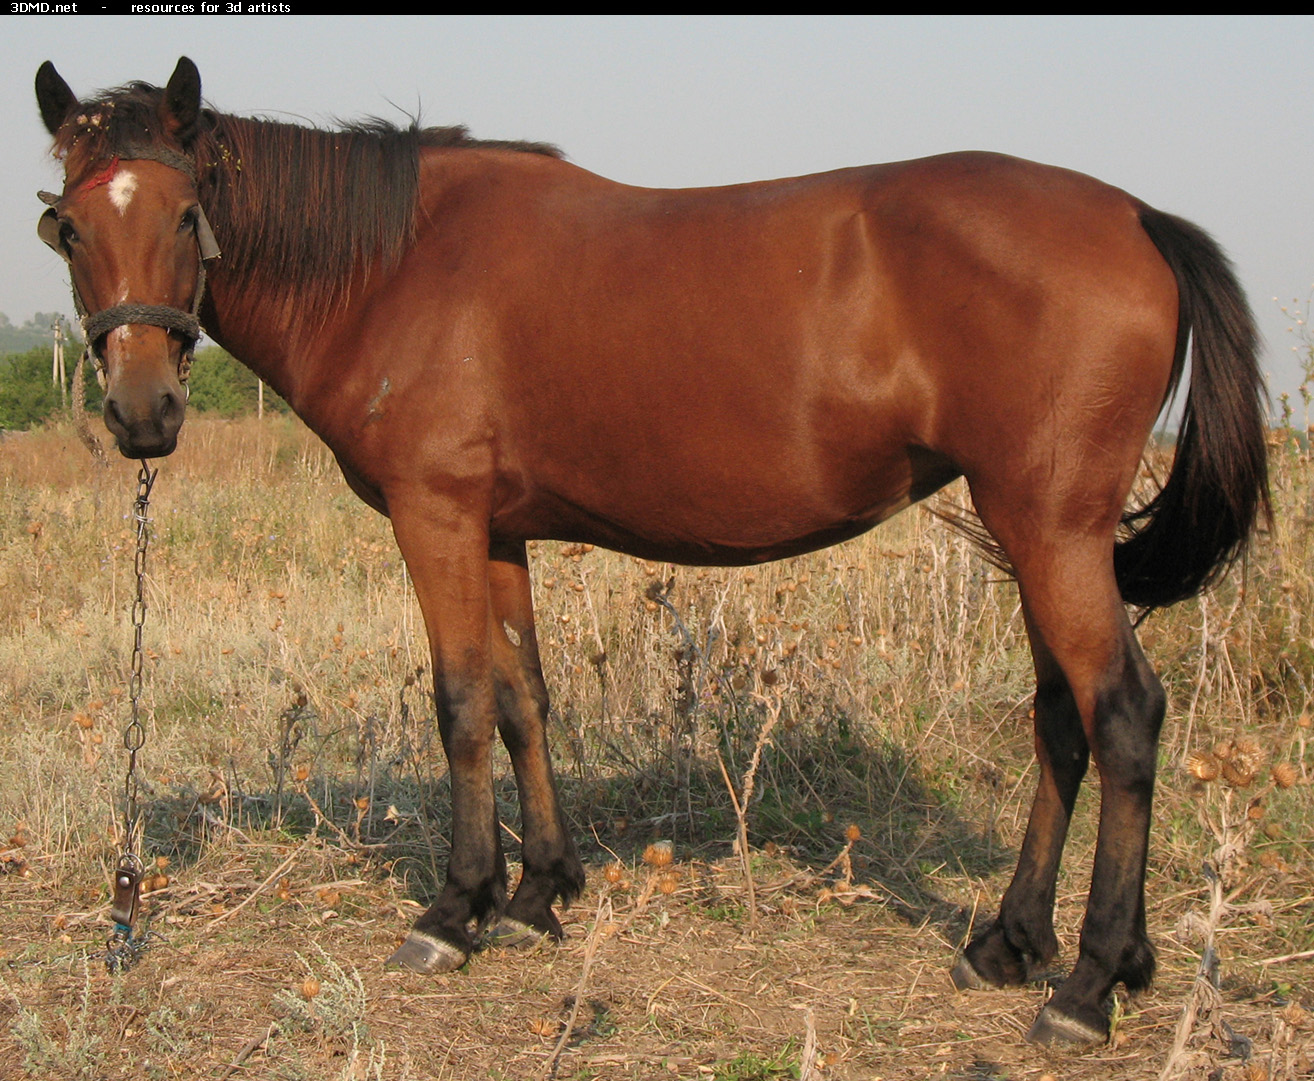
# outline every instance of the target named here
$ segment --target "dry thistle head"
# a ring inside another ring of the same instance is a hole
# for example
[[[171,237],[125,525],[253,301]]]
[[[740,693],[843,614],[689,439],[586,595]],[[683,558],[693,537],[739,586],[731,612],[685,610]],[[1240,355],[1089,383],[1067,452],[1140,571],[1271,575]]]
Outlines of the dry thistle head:
[[[657,869],[669,866],[673,859],[673,845],[671,841],[661,840],[650,843],[645,849],[643,856],[644,862]]]
[[[1229,784],[1237,788],[1247,788],[1254,782],[1256,773],[1246,762],[1235,759],[1230,759],[1222,763],[1222,771],[1223,779]]]
[[[1298,1030],[1303,1030],[1311,1026],[1312,1019],[1310,1014],[1297,1002],[1293,1000],[1283,1010],[1279,1012],[1279,1016],[1289,1025]]]
[[[611,884],[616,884],[622,881],[624,874],[624,869],[621,863],[617,861],[614,861],[605,868],[604,875],[607,882]]]
[[[853,843],[857,841],[861,838],[861,829],[855,824],[850,824],[845,831],[845,838],[849,843]]]
[[[1214,747],[1213,756],[1218,761],[1222,778],[1228,784],[1236,788],[1246,788],[1253,784],[1262,769],[1267,754],[1260,745],[1251,740],[1222,741]]]
[[[679,874],[675,871],[667,871],[660,876],[657,883],[659,891],[665,895],[671,895],[677,890],[679,883]]]
[[[320,984],[318,980],[312,976],[307,976],[302,982],[299,989],[300,995],[304,1000],[309,1001],[316,997],[320,991]]]
[[[1243,763],[1253,772],[1257,772],[1260,767],[1267,757],[1267,753],[1263,746],[1252,740],[1243,740],[1235,741],[1234,746],[1233,760]]]
[[[1284,761],[1274,764],[1270,772],[1271,779],[1278,788],[1285,789],[1292,787],[1297,779],[1297,772],[1292,764]]]
[[[1258,860],[1261,866],[1267,869],[1283,873],[1289,870],[1287,863],[1278,854],[1271,851],[1266,850],[1260,853]]]
[[[1220,775],[1221,765],[1216,755],[1207,752],[1198,751],[1191,754],[1187,763],[1187,771],[1198,780],[1208,783],[1214,780]]]

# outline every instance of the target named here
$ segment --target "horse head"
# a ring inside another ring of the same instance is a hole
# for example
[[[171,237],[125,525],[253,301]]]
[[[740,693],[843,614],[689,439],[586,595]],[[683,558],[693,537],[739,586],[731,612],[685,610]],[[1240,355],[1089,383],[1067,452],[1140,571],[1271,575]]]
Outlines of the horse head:
[[[62,195],[41,194],[50,207],[43,215],[37,232],[69,265],[75,302],[83,323],[88,349],[105,385],[104,418],[122,453],[133,459],[171,454],[185,413],[187,375],[200,327],[197,316],[203,294],[206,263],[219,254],[198,199],[196,170],[190,149],[202,120],[199,72],[184,56],[163,91],[139,83],[81,103],[48,61],[35,76],[40,113],[66,169]]]

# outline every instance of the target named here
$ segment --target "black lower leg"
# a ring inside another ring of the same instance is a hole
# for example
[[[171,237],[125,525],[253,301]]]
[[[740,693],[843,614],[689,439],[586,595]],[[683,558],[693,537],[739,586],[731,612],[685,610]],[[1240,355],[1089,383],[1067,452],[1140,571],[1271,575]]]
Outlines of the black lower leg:
[[[495,937],[504,944],[527,944],[546,934],[560,940],[563,931],[552,905],[559,899],[567,905],[584,889],[584,871],[560,811],[545,733],[548,695],[535,666],[520,672],[521,684],[498,681],[499,731],[511,757],[520,795],[524,833],[522,852],[523,875]]]
[[[1155,962],[1145,923],[1144,882],[1159,729],[1164,715],[1165,697],[1161,686],[1133,640],[1118,678],[1097,696],[1094,747],[1100,772],[1102,798],[1098,844],[1077,964],[1046,1009],[1049,1021],[1059,1017],[1101,1037],[1108,1032],[1106,998],[1119,981],[1134,991],[1147,987],[1153,978]]]
[[[998,917],[974,936],[953,976],[960,986],[1003,986],[1024,983],[1035,966],[1047,964],[1057,956],[1058,944],[1052,925],[1058,867],[1076,796],[1088,762],[1088,749],[1079,714],[1066,682],[1049,666],[1038,665],[1038,669],[1051,671],[1039,681],[1035,703],[1036,752],[1041,775],[1015,875],[1003,898]]]
[[[445,883],[437,899],[418,920],[403,946],[394,955],[390,963],[424,972],[443,971],[458,967],[471,954],[479,928],[498,917],[506,904],[506,862],[501,847],[492,785],[490,751],[495,724],[490,709],[479,709],[477,696],[458,697],[445,687],[437,697],[440,732],[448,760],[452,794],[452,845]]]

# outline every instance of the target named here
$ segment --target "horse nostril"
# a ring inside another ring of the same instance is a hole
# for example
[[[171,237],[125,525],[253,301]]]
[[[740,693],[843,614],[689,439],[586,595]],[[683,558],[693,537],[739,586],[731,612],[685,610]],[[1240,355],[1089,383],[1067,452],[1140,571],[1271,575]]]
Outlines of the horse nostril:
[[[107,425],[112,429],[126,431],[127,424],[121,413],[118,400],[114,397],[107,396],[104,401],[103,411]]]
[[[161,395],[159,413],[161,420],[165,422],[181,424],[185,408],[186,399],[170,391],[166,391]]]

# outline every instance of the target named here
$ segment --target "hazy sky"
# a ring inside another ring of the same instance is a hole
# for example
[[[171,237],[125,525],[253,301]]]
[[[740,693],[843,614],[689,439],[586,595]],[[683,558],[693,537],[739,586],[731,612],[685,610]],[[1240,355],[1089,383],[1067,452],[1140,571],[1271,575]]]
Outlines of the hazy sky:
[[[997,150],[1088,172],[1207,228],[1233,256],[1264,331],[1275,393],[1297,384],[1288,325],[1272,298],[1308,300],[1314,280],[1314,224],[1310,224],[1314,139],[1306,128],[1314,100],[1314,17],[997,18],[851,17],[84,17],[5,16],[0,37],[0,129],[6,167],[0,173],[0,310],[19,322],[38,310],[71,310],[65,267],[35,238],[36,190],[58,186],[34,100],[31,80],[40,61],[50,58],[78,94],[135,79],[163,83],[182,53],[198,62],[207,99],[223,111],[329,121],[369,114],[400,120],[417,110],[428,124],[467,123],[478,137],[552,140],[585,168],[629,183],[659,186],[721,184],[964,149]]]

